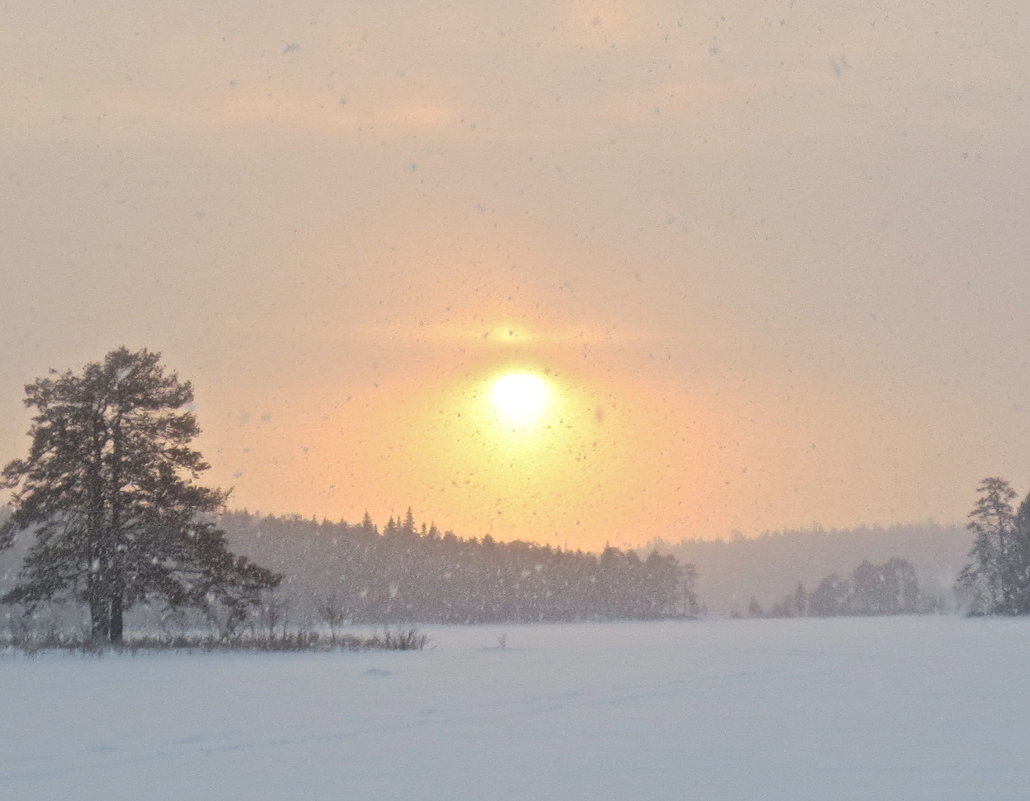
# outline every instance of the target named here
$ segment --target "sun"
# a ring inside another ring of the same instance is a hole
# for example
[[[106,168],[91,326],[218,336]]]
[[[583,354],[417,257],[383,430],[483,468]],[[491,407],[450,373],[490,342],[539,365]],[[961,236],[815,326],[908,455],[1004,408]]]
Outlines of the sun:
[[[492,382],[490,393],[490,399],[493,410],[502,422],[513,427],[522,428],[533,426],[540,421],[549,406],[551,393],[548,383],[538,375],[528,372],[513,372],[500,376]]]

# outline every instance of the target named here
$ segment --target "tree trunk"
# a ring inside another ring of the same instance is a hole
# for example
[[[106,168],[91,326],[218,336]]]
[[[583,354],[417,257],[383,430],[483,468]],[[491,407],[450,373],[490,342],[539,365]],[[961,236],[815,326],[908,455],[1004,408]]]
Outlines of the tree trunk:
[[[110,611],[108,606],[103,599],[90,599],[89,606],[90,610],[91,636],[94,641],[108,640],[110,631]]]
[[[111,644],[121,644],[123,640],[123,600],[121,594],[116,593],[111,597],[109,635]]]

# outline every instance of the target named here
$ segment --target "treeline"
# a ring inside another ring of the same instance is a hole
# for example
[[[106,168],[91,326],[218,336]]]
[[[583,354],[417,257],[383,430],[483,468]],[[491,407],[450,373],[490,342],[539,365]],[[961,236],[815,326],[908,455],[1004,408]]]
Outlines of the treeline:
[[[694,567],[654,552],[642,559],[634,552],[608,547],[599,555],[521,541],[497,542],[491,536],[464,538],[416,523],[410,510],[403,520],[390,519],[381,530],[368,516],[358,524],[258,515],[242,511],[224,514],[219,521],[236,550],[285,576],[277,594],[291,605],[290,615],[318,616],[328,623],[462,623],[604,619],[653,619],[693,614],[697,608]]]
[[[1030,615],[1030,493],[1016,506],[1012,505],[1020,497],[1006,479],[989,477],[982,480],[977,488],[979,497],[970,513],[967,529],[974,536],[967,562],[957,577],[956,588],[961,606],[971,615]],[[940,608],[939,599],[921,598],[915,569],[906,559],[893,558],[877,566],[866,561],[853,571],[849,579],[842,579],[835,574],[825,577],[810,594],[799,584],[794,592],[773,605],[768,616],[814,615],[818,616],[895,614],[934,611]],[[750,616],[766,616],[756,598],[752,597],[746,613]]]
[[[835,573],[825,577],[809,592],[801,582],[794,591],[771,605],[768,611],[764,611],[756,598],[752,597],[746,614],[751,617],[813,617],[909,614],[932,611],[935,604],[921,595],[915,569],[906,559],[892,558],[882,564],[873,564],[865,560],[845,578]]]
[[[727,540],[682,540],[676,543],[654,539],[647,547],[673,555],[682,563],[695,564],[698,574],[696,591],[708,613],[717,616],[746,613],[750,597],[756,597],[767,612],[795,591],[800,581],[811,592],[827,577],[835,574],[844,581],[862,561],[880,564],[899,557],[912,565],[918,577],[920,591],[933,608],[953,611],[957,609],[954,587],[970,548],[970,533],[963,525],[919,524],[830,530],[816,529],[775,532],[746,537],[739,535]]]

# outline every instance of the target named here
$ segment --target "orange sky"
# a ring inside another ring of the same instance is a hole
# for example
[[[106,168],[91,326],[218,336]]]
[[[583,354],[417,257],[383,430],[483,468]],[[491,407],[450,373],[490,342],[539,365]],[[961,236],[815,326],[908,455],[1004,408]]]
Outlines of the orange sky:
[[[1030,152],[1030,54],[1022,4],[914,1],[888,11],[854,0],[808,9],[789,2],[441,2],[136,3],[102,0],[88,4],[9,3],[0,37],[0,87],[8,110],[0,133],[4,290],[0,295],[0,461],[19,457],[27,446],[21,386],[51,368],[74,368],[120,345],[156,350],[195,387],[211,484],[234,487],[234,503],[251,509],[356,520],[367,510],[378,520],[406,511],[467,536],[522,537],[584,547],[819,525],[826,527],[963,518],[982,476],[998,474],[1030,487],[1029,370]],[[550,374],[557,406],[535,435],[512,440],[479,407],[489,379],[510,365]]]

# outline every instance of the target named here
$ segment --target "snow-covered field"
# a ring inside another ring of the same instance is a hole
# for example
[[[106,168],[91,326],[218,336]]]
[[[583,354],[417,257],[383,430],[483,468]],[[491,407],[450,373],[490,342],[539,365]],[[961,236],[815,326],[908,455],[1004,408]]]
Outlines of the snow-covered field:
[[[1030,621],[927,618],[687,622],[426,628],[434,643],[424,652],[238,655],[182,654],[88,657],[61,655],[0,657],[0,797],[6,801],[77,799],[105,801],[300,799],[443,800],[610,799],[880,801],[998,801],[1030,798]]]

